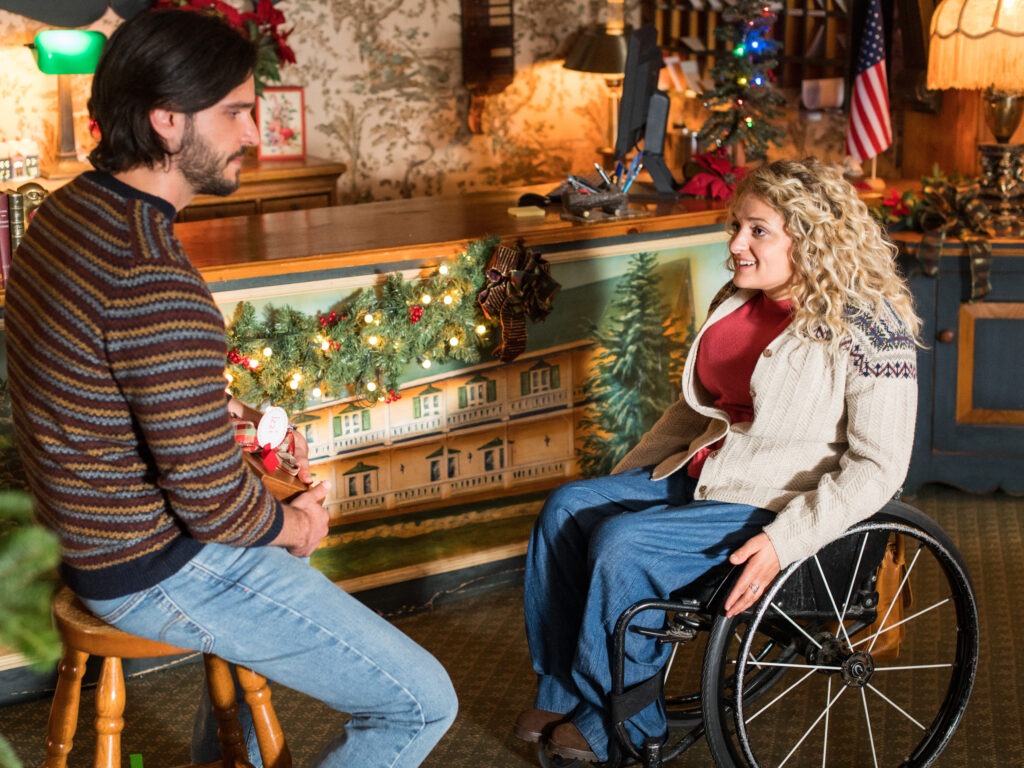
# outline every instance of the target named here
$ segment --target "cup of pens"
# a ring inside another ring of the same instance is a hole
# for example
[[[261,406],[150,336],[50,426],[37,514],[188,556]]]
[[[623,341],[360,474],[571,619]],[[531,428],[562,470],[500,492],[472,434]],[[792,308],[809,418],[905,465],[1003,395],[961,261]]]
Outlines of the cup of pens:
[[[628,212],[628,189],[636,175],[642,167],[641,154],[637,153],[628,171],[624,170],[622,163],[618,164],[614,174],[610,175],[597,163],[593,163],[599,178],[591,176],[587,178],[571,175],[567,177],[568,188],[562,195],[563,207],[571,216],[582,218],[592,218],[598,210],[603,216],[622,216]]]

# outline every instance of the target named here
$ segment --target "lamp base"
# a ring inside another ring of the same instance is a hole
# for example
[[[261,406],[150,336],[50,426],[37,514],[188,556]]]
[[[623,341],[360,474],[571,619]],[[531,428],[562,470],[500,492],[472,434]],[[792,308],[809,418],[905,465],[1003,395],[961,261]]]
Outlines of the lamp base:
[[[40,170],[42,177],[50,179],[65,179],[77,176],[82,173],[94,169],[90,163],[68,158],[59,158],[51,162],[42,164]]]
[[[1024,114],[1024,97],[1018,92],[997,91],[990,88],[985,94],[983,102],[983,110],[985,122],[992,132],[998,143],[1004,144],[1008,143],[1016,131]]]
[[[1024,144],[1004,144],[979,144],[978,149],[981,156],[981,173],[979,189],[979,197],[993,212],[993,225],[997,235],[1018,235],[1021,230],[1021,217],[1024,212]]]

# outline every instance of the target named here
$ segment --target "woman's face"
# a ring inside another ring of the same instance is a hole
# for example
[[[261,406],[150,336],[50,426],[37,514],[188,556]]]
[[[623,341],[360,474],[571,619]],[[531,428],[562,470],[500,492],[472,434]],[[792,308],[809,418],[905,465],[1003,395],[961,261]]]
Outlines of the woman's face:
[[[783,217],[757,196],[748,194],[740,200],[734,212],[734,218],[730,225],[731,236],[729,245],[731,257],[731,265],[734,273],[733,282],[738,288],[762,290],[769,298],[778,301],[788,297],[793,271],[790,255],[793,240],[785,231]]]

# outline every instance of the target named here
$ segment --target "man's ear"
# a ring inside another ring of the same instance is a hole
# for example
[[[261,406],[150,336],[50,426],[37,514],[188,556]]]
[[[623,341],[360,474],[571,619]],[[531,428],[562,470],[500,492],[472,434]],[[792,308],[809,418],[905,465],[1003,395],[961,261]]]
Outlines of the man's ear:
[[[164,144],[171,153],[177,152],[180,146],[184,129],[185,117],[183,113],[166,109],[159,108],[150,110],[149,117],[152,128],[162,139]]]

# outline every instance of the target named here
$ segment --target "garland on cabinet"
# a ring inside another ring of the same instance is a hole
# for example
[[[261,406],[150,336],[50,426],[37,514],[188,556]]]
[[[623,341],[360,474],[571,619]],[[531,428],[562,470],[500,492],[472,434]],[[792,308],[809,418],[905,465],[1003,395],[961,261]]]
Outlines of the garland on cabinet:
[[[400,384],[434,365],[454,361],[469,363],[479,361],[481,349],[490,344],[493,329],[500,324],[500,340],[493,354],[507,363],[525,348],[525,317],[539,321],[547,314],[559,286],[550,278],[546,261],[519,243],[514,247],[497,245],[497,237],[471,242],[462,253],[437,265],[423,279],[408,281],[399,273],[387,274],[376,288],[361,289],[338,301],[329,311],[307,315],[288,306],[266,306],[261,319],[250,302],[240,302],[228,330],[228,390],[239,399],[257,405],[274,403],[293,413],[305,409],[310,399],[327,401],[356,395],[367,405],[400,399]]]
[[[931,176],[922,177],[920,191],[909,189],[901,194],[893,188],[877,205],[868,208],[873,216],[890,231],[908,230],[922,232],[922,238],[915,255],[923,273],[932,277],[938,273],[940,259],[947,238],[960,240],[967,249],[971,280],[970,302],[983,300],[991,289],[990,273],[992,258],[991,240],[996,234],[993,228],[993,213],[984,200],[978,179],[954,175],[946,176],[936,165]]]

